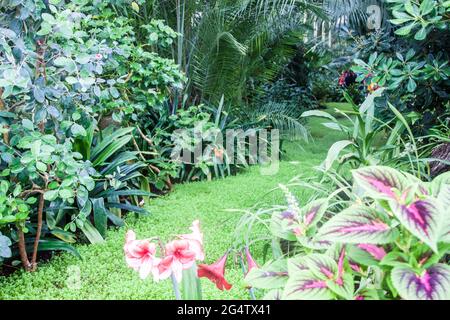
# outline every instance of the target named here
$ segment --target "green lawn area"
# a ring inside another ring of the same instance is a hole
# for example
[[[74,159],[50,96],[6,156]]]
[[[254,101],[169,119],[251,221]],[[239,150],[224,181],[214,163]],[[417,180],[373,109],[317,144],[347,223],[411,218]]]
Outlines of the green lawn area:
[[[322,162],[330,145],[341,137],[335,132],[319,124],[327,120],[310,119],[308,124],[311,131],[312,141],[285,144],[287,154],[281,163],[279,172],[272,176],[262,176],[258,167],[253,167],[235,176],[220,180],[176,185],[174,191],[168,195],[153,200],[148,205],[151,215],[137,219],[130,215],[126,220],[127,228],[108,231],[106,243],[97,245],[76,245],[82,260],[68,254],[60,254],[49,262],[40,264],[38,270],[33,273],[18,272],[8,277],[0,277],[0,299],[172,299],[171,281],[167,280],[156,284],[149,278],[144,281],[140,280],[137,273],[126,267],[123,254],[124,237],[127,229],[135,230],[139,238],[159,236],[163,239],[169,239],[180,233],[186,233],[193,220],[199,219],[204,233],[206,259],[205,263],[211,263],[223,254],[231,245],[234,228],[240,217],[238,213],[226,211],[229,209],[242,209],[251,207],[258,203],[266,205],[285,203],[280,192],[266,193],[280,183],[286,183],[296,175],[315,175],[314,167]],[[229,292],[220,292],[207,279],[202,279],[204,299],[248,299],[248,293],[243,284],[243,276],[239,264],[229,259],[226,277],[233,287]],[[76,267],[80,271],[81,289],[70,289],[66,284]],[[329,108],[348,108],[346,104],[331,104]],[[298,194],[300,201],[305,199],[306,195]],[[260,255],[258,251],[255,254],[257,261]]]

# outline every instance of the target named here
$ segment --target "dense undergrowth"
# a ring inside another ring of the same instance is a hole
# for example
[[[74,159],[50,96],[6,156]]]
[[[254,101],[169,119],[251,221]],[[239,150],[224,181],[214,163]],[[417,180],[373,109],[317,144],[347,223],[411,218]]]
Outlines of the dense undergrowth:
[[[329,147],[339,137],[323,129],[322,120],[311,119],[309,124],[312,140],[308,143],[291,142],[285,146],[285,154],[278,173],[272,176],[261,176],[258,167],[252,167],[236,176],[209,182],[206,181],[176,185],[174,191],[169,195],[152,200],[147,206],[152,215],[137,219],[130,215],[126,220],[127,227],[108,231],[106,244],[76,245],[82,259],[66,254],[58,255],[49,262],[42,264],[36,272],[30,273],[19,271],[11,276],[0,278],[0,299],[173,299],[173,294],[170,282],[153,283],[150,279],[143,281],[125,265],[122,250],[126,230],[130,227],[143,237],[150,237],[156,235],[167,238],[186,229],[193,220],[200,219],[205,238],[206,260],[211,263],[231,246],[235,225],[242,215],[226,210],[248,208],[258,205],[268,206],[281,202],[284,196],[279,192],[268,192],[280,183],[286,183],[297,175],[311,176],[315,174],[313,167],[321,163]],[[203,281],[205,299],[248,299],[249,295],[244,285],[241,267],[230,258],[227,270],[227,278],[233,285],[231,291],[218,291],[211,282]],[[262,248],[256,248],[255,258],[262,263]],[[70,289],[70,284],[75,285],[78,274],[81,280],[81,288]],[[331,107],[349,108],[346,104],[331,103]],[[302,194],[299,190],[299,200],[305,200],[309,197],[308,193]]]

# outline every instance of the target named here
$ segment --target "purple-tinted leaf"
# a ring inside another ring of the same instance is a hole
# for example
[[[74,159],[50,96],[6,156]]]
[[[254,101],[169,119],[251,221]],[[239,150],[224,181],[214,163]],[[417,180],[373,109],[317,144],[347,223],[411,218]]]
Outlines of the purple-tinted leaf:
[[[298,224],[297,220],[298,218],[297,214],[288,210],[283,212],[275,212],[272,216],[270,224],[270,229],[272,234],[280,238],[291,241],[295,241],[296,237],[293,231],[294,227]]]
[[[409,300],[450,300],[450,267],[443,264],[436,264],[422,272],[421,274],[416,274],[411,268],[401,267],[397,267],[393,269],[391,274],[393,285],[402,298]]]
[[[288,278],[287,260],[283,259],[281,260],[277,260],[273,262],[269,262],[260,268],[252,268],[248,273],[245,278],[245,282],[252,287],[264,289],[271,289],[282,288],[285,284]]]
[[[346,243],[362,243],[379,244],[388,243],[394,241],[398,234],[397,230],[392,228],[384,222],[376,211],[370,208],[363,206],[354,206],[344,210],[333,217],[322,226],[318,233],[317,238],[323,240]]]
[[[327,249],[333,244],[329,241],[323,240],[317,240],[317,239],[305,236],[297,236],[297,239],[302,246],[311,249],[318,250],[322,250]]]
[[[310,255],[304,256],[299,260],[301,264],[308,267],[309,271],[310,271],[319,279],[325,280],[330,279],[336,279],[338,271],[338,267],[336,263],[332,258],[327,255],[323,254],[308,254]]]
[[[353,262],[361,265],[368,266],[378,265],[379,261],[375,259],[372,255],[365,250],[362,249],[357,246],[359,245],[348,245],[347,248],[347,252],[349,257],[352,261]]]
[[[339,281],[328,280],[326,281],[328,288],[332,291],[337,295],[347,300],[352,300],[352,299],[354,295],[354,282],[353,277],[351,273],[346,273],[342,275],[342,276],[339,280]]]
[[[379,166],[370,166],[352,171],[355,184],[363,188],[367,195],[376,199],[383,199],[387,200],[395,198],[395,194],[394,189],[397,189],[401,191],[407,187],[407,179],[398,171],[389,167]]]
[[[311,272],[307,271],[302,271],[304,272],[299,272],[289,277],[289,279],[284,289],[282,298],[285,300],[329,300],[334,298],[332,291],[328,288],[325,280],[319,279]]]
[[[385,257],[386,253],[384,249],[384,248],[371,244],[358,244],[358,248],[359,248],[367,252],[375,259],[379,261],[380,261]]]
[[[438,200],[431,198],[421,200],[417,200],[408,205],[399,204],[395,201],[391,201],[390,204],[392,211],[405,228],[418,238],[427,244],[435,251],[437,251],[437,240],[440,235],[443,219],[443,214],[435,202]]]
[[[314,226],[322,217],[326,210],[328,206],[328,200],[326,199],[318,199],[309,203],[302,208],[301,209],[300,213],[302,217],[303,222],[306,227]]]
[[[295,256],[295,257],[288,259],[288,272],[290,276],[296,274],[294,273],[306,271],[308,270],[308,266],[306,265],[302,256]]]

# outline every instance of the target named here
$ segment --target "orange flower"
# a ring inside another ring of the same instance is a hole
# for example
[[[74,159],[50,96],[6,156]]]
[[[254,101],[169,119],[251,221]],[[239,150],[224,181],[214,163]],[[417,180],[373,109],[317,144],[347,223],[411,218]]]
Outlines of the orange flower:
[[[381,87],[377,85],[379,84],[373,83],[372,83],[367,87],[369,88],[367,88],[370,93],[372,93]]]
[[[215,148],[213,150],[216,158],[223,159],[223,153],[224,153],[223,149]]]

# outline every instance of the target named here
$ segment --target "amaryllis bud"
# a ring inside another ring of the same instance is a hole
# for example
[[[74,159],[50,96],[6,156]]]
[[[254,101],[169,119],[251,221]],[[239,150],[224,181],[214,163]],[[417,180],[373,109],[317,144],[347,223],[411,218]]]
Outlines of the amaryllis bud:
[[[251,271],[254,268],[258,268],[258,267],[257,263],[256,263],[251,255],[248,247],[245,247],[245,251],[246,255],[247,263],[248,268],[247,273]]]

